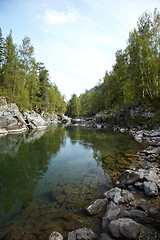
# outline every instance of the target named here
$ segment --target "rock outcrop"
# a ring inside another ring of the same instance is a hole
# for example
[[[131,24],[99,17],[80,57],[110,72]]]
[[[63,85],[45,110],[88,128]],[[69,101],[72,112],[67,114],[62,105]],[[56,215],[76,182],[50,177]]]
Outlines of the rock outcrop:
[[[47,123],[46,122],[40,115],[41,114],[39,114],[32,110],[33,111],[28,111],[24,112],[25,121],[29,129],[42,129],[47,127]]]
[[[15,103],[7,104],[6,98],[1,96],[0,97],[0,134],[16,133],[20,133],[30,129],[36,130],[37,129],[42,129],[46,128],[48,124],[53,124],[57,123],[70,124],[72,119],[68,117],[63,114],[59,114],[58,116],[55,114],[48,114],[42,113],[42,116],[34,111],[27,111],[22,114]]]
[[[12,103],[13,104],[7,104],[7,103],[4,97],[0,97],[0,132],[1,134],[14,133],[19,132],[23,132],[27,130],[27,127],[25,121],[16,104]]]

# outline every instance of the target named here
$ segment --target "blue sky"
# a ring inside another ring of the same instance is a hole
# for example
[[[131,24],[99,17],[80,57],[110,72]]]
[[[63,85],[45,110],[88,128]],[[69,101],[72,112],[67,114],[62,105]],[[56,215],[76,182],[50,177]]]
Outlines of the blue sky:
[[[136,27],[137,21],[145,10],[153,12],[154,8],[160,9],[160,0],[0,0],[0,26],[5,38],[9,33],[12,28],[14,42],[19,45],[24,37],[27,36],[30,38],[35,50],[35,59],[44,63],[49,72],[52,82],[56,83],[60,91],[69,99],[73,93],[79,94],[85,92],[85,89],[90,89],[98,83],[99,79],[103,79],[106,71],[110,71],[115,60],[115,54],[118,49],[124,49],[129,35],[129,31]]]

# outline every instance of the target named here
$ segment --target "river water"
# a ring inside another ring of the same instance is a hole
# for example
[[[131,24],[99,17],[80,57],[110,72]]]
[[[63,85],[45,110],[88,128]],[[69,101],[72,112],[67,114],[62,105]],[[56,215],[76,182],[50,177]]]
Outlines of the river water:
[[[52,231],[58,231],[66,238],[69,231],[82,227],[87,227],[98,233],[101,228],[101,220],[99,216],[91,217],[86,214],[85,208],[96,199],[102,197],[103,192],[108,191],[108,186],[119,174],[122,171],[132,164],[132,155],[136,152],[144,148],[142,144],[135,142],[129,134],[110,132],[103,130],[99,130],[76,127],[72,127],[52,126],[46,130],[13,135],[1,136],[0,139],[0,239],[15,240],[24,239],[22,240],[47,239]]]

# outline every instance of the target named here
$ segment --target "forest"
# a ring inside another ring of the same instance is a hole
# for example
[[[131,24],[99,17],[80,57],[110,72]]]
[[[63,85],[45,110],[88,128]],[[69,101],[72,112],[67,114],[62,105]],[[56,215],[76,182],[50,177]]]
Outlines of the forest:
[[[115,55],[116,59],[111,71],[106,73],[103,80],[102,80],[92,89],[79,96],[73,94],[67,106],[67,114],[71,116],[91,116],[100,111],[111,109],[112,110],[117,110],[124,106],[132,107],[138,104],[138,105],[153,106],[160,109],[160,13],[156,8],[153,13],[144,12],[138,20],[136,28],[129,32],[129,37],[127,41],[127,47],[123,50],[121,49],[117,51]]]
[[[28,109],[30,110],[34,110],[40,113],[43,111],[51,113],[64,113],[66,110],[66,103],[65,98],[59,91],[57,86],[50,81],[49,73],[44,64],[35,60],[34,55],[34,48],[31,43],[31,40],[26,36],[22,41],[22,45],[18,46],[13,42],[12,31],[10,31],[9,35],[3,39],[2,30],[0,27],[0,95],[5,96],[8,102],[16,103],[20,110],[23,111]]]
[[[0,95],[5,96],[9,102],[15,102],[22,112],[27,109],[36,111],[40,113],[43,111],[53,113],[65,113],[70,116],[91,116],[100,111],[107,110],[117,110],[124,106],[132,107],[136,104],[150,106],[154,106],[160,109],[160,13],[156,8],[153,13],[148,12],[144,12],[138,20],[136,28],[129,32],[129,37],[127,41],[126,48],[118,50],[115,55],[115,62],[110,72],[106,71],[104,78],[95,86],[91,90],[87,91],[79,96],[73,94],[70,100],[66,103],[65,98],[59,91],[57,86],[51,82],[49,74],[43,63],[36,61],[34,57],[34,48],[31,43],[31,40],[26,36],[22,41],[20,47],[13,43],[12,30],[6,38],[3,38],[1,27],[0,30]]]

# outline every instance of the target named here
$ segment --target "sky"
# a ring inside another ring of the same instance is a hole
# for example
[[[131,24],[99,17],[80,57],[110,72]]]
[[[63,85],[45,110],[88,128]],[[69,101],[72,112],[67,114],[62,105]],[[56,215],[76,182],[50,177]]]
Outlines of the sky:
[[[125,49],[130,32],[136,27],[138,19],[145,11],[152,12],[156,7],[160,12],[160,0],[0,0],[0,25],[4,37],[6,37],[12,28],[13,41],[19,46],[25,36],[29,37],[34,48],[34,55],[37,61],[43,62],[50,75],[52,82],[56,84],[61,93],[65,95],[68,101],[73,93],[79,95],[92,88],[101,80],[104,78],[106,71],[110,71],[115,61],[115,52],[120,49]]]

